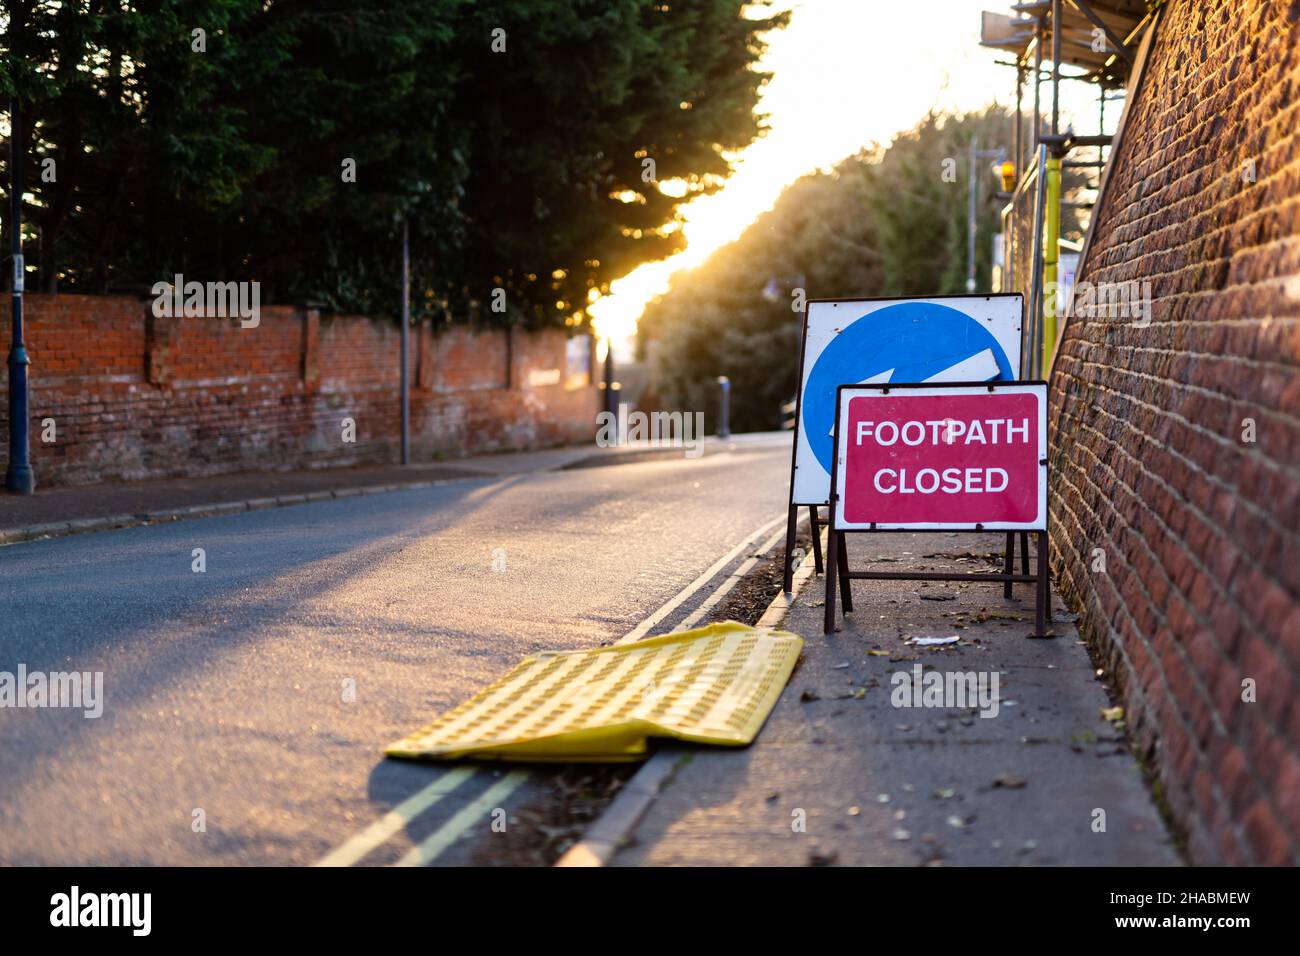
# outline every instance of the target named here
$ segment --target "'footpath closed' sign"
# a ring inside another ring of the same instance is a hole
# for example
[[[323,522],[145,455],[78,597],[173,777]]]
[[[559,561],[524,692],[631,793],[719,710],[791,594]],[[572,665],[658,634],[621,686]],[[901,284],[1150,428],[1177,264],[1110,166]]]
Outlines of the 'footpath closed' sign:
[[[1042,384],[998,384],[982,385],[936,386],[844,386],[840,390],[837,418],[835,528],[840,529],[938,528],[971,529],[978,525],[990,530],[1044,530],[1046,518],[1046,386]]]

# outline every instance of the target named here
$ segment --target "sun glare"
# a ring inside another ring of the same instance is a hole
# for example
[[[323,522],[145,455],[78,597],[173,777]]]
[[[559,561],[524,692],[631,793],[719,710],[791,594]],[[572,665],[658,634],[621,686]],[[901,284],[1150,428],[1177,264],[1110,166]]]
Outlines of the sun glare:
[[[647,303],[667,290],[672,274],[701,264],[717,248],[737,238],[749,224],[772,206],[784,188],[804,174],[827,167],[873,143],[887,144],[894,134],[919,122],[930,109],[974,110],[994,101],[1014,103],[1014,71],[996,64],[999,55],[978,45],[981,9],[1006,9],[1010,6],[978,0],[803,0],[775,6],[794,11],[788,28],[772,33],[761,67],[774,75],[762,94],[759,109],[768,116],[766,134],[738,155],[733,174],[719,192],[690,201],[682,209],[687,248],[670,258],[643,265],[612,284],[610,293],[589,307],[597,334],[614,339],[616,355],[629,352],[638,320]],[[663,183],[660,188],[670,195],[685,195],[685,184]]]

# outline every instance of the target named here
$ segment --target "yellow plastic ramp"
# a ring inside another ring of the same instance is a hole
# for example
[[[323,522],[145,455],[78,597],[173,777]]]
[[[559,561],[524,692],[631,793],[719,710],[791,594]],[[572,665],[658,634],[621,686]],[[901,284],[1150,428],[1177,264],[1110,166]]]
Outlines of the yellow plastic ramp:
[[[641,760],[647,755],[647,737],[663,737],[709,744],[745,746],[754,739],[789,678],[802,648],[802,638],[787,632],[757,629],[731,621],[627,644],[589,650],[542,653],[527,658],[485,690],[385,750],[390,757],[436,760],[475,758],[539,762],[608,762]]]

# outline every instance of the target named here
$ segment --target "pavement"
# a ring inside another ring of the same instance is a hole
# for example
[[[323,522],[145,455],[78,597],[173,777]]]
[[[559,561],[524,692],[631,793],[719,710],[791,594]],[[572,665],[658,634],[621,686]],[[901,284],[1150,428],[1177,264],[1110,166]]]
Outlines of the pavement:
[[[645,443],[602,448],[591,445],[564,446],[529,452],[496,453],[446,461],[285,471],[266,471],[42,488],[35,495],[23,496],[0,492],[0,545],[47,537],[137,526],[143,524],[235,513],[370,493],[429,486],[446,481],[657,460],[682,459],[681,449],[651,447]],[[723,440],[711,435],[702,444],[701,455],[759,447],[768,442],[785,440],[779,433],[756,433]]]
[[[1000,584],[853,581],[854,610],[833,635],[823,636],[824,579],[816,576],[799,592],[779,626],[805,637],[802,661],[754,745],[744,750],[672,748],[646,768],[655,797],[638,821],[626,819],[611,865],[774,866],[972,865],[1171,866],[1181,862],[1120,729],[1101,714],[1111,703],[1069,615],[1057,596],[1054,640],[1028,640],[1033,611],[1032,585],[1016,585],[1014,598],[1004,600]],[[848,536],[853,569],[995,571],[1004,536],[895,533]],[[896,706],[895,673],[913,676],[918,665],[926,672],[983,674],[988,690],[998,674],[997,706]],[[916,637],[959,637],[956,645],[923,647],[908,642]],[[629,794],[647,786],[634,777]]]
[[[564,467],[593,454],[591,447],[466,460],[454,467],[490,473],[400,490],[28,541],[0,547],[0,671],[103,673],[103,714],[87,718],[79,708],[0,709],[0,864],[177,865],[307,865],[349,846],[344,858],[362,864],[511,861],[537,842],[529,808],[544,805],[563,767],[507,772],[494,765],[434,766],[384,759],[383,748],[481,689],[530,652],[606,645],[656,616],[663,631],[678,625],[747,557],[746,541],[769,538],[784,512],[791,439],[788,433],[715,444],[699,459],[610,453],[611,467]],[[498,807],[511,815],[505,832],[493,825]]]

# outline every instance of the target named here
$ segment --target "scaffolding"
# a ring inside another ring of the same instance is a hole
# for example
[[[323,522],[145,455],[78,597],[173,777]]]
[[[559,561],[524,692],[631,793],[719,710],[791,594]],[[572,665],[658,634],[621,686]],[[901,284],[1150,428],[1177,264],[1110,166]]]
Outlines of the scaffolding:
[[[1058,321],[1061,193],[1063,171],[1087,168],[1098,170],[1097,200],[1104,189],[1108,158],[1123,128],[1123,113],[1115,137],[1105,134],[1105,105],[1112,90],[1129,90],[1140,71],[1146,41],[1162,0],[1030,0],[1012,5],[1013,14],[982,13],[981,45],[1013,55],[1012,61],[999,61],[1016,69],[1016,117],[1012,152],[1016,185],[1002,212],[1004,258],[995,271],[1001,278],[998,291],[1022,292],[1027,303],[1022,346],[1022,378],[1042,378],[1049,370],[1061,327]],[[1077,135],[1073,129],[1061,130],[1060,90],[1062,80],[1092,83],[1099,88],[1099,129],[1096,135]],[[1025,86],[1032,87],[1032,135],[1025,137]],[[1076,150],[1095,150],[1095,159],[1077,158]],[[1051,102],[1044,109],[1043,86],[1046,81]],[[1078,265],[1082,269],[1088,246],[1086,238]],[[1050,71],[1044,71],[1044,59],[1050,60]]]

